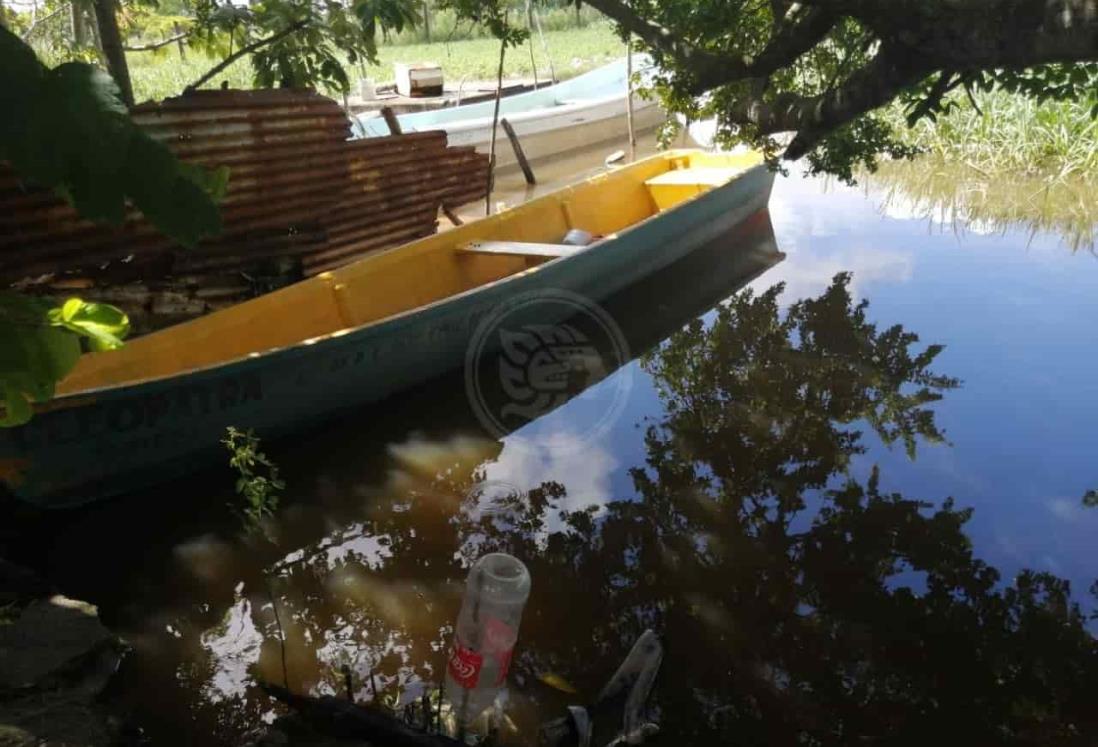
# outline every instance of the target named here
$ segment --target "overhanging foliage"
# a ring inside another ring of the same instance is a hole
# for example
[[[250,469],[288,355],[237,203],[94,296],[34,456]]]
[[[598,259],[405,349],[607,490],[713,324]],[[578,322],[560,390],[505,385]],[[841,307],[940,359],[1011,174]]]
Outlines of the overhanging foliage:
[[[39,62],[32,50],[10,31],[0,25],[0,162],[8,161],[24,179],[64,195],[84,218],[119,224],[132,203],[162,232],[189,246],[222,228],[217,202],[224,194],[228,175],[225,169],[212,172],[179,162],[167,148],[140,130],[131,120],[114,81],[104,72],[86,63],[70,62],[49,70]],[[52,398],[57,383],[73,369],[83,349],[109,350],[119,346],[130,325],[125,315],[114,307],[70,298],[61,305],[4,291],[0,296],[0,426],[20,425],[31,418],[34,404]]]

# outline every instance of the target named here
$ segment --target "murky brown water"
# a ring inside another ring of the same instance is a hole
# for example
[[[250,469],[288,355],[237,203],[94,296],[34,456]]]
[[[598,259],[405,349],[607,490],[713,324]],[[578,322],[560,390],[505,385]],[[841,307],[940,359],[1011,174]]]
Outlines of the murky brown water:
[[[105,620],[134,644],[110,699],[158,744],[239,743],[246,733],[282,712],[256,685],[284,680],[279,622],[285,636],[285,678],[295,692],[342,693],[344,665],[354,672],[355,698],[400,709],[440,683],[449,639],[470,561],[498,549],[522,558],[534,579],[513,664],[504,744],[534,744],[537,724],[593,697],[645,628],[657,630],[667,651],[651,705],[661,744],[921,744],[944,736],[959,744],[1087,744],[1098,740],[1098,646],[1088,628],[1086,588],[1098,575],[1092,549],[1098,514],[1079,499],[1098,483],[1092,448],[1098,429],[1098,385],[1092,375],[1098,332],[1093,326],[1098,270],[1091,255],[1066,251],[1055,238],[1008,231],[996,236],[927,235],[925,222],[881,215],[880,195],[789,178],[778,183],[771,208],[736,233],[606,305],[637,358],[588,391],[501,440],[489,436],[472,413],[461,375],[267,448],[289,484],[283,504],[261,531],[246,533],[232,511],[232,477],[226,469],[56,519],[30,556],[70,593],[99,603]],[[629,377],[625,403],[608,427],[594,434],[584,429],[621,377]],[[599,745],[613,737],[617,722],[602,719]],[[515,188],[502,178],[498,193],[505,201]],[[558,172],[544,168],[547,188]]]

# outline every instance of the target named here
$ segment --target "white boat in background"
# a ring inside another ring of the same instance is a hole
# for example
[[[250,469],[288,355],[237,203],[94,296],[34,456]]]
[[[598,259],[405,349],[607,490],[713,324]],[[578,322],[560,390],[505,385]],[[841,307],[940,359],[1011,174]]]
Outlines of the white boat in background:
[[[505,98],[500,101],[500,119],[506,118],[515,130],[527,158],[532,160],[611,140],[624,140],[627,136],[627,89],[626,60],[616,62],[558,84],[527,93]],[[495,100],[468,105],[402,115],[397,118],[404,133],[444,129],[450,146],[475,146],[479,152],[487,153],[491,142]],[[653,129],[664,121],[664,115],[656,101],[633,94],[634,131],[640,133]],[[354,122],[354,133],[360,137],[379,137],[391,134],[383,117],[360,117]],[[515,163],[515,156],[501,129],[497,135],[497,167]],[[639,55],[634,58],[634,67],[643,79],[652,66],[648,56]]]

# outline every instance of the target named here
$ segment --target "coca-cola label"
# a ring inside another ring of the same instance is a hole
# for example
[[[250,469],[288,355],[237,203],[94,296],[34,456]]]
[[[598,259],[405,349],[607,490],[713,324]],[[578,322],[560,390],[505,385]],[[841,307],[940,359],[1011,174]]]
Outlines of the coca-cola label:
[[[479,654],[455,642],[453,651],[449,661],[448,668],[451,676],[463,689],[474,689],[477,685],[484,658]]]

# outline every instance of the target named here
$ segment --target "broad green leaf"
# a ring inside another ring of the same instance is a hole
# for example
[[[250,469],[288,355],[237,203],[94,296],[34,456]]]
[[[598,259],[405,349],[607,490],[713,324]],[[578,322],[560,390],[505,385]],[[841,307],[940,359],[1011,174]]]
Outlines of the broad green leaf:
[[[60,316],[63,321],[70,321],[75,318],[83,306],[82,300],[78,298],[69,298],[63,305],[60,310]]]
[[[3,386],[4,410],[0,415],[0,427],[13,427],[22,425],[29,421],[33,414],[32,406],[25,396],[13,386],[5,382]]]
[[[92,349],[98,351],[113,350],[122,346],[122,340],[129,332],[129,319],[123,312],[115,307],[105,304],[86,302],[78,298],[71,298],[59,309],[51,310],[49,316],[51,323],[65,328],[87,338]]]
[[[78,335],[53,325],[50,319],[51,315],[60,315],[61,309],[50,309],[48,304],[40,299],[8,293],[0,293],[0,387],[3,391],[4,412],[0,417],[0,425],[17,425],[27,421],[32,413],[31,403],[45,401],[53,396],[56,384],[73,369],[80,355],[80,344]]]
[[[3,408],[0,414],[0,428],[24,424],[33,414],[32,402],[45,402],[54,396],[56,386],[76,365],[81,354],[81,339],[87,339],[92,350],[107,350],[119,347],[129,327],[127,316],[119,310],[106,304],[89,303],[73,297],[57,308],[42,299],[10,292],[0,292],[0,386]]]

